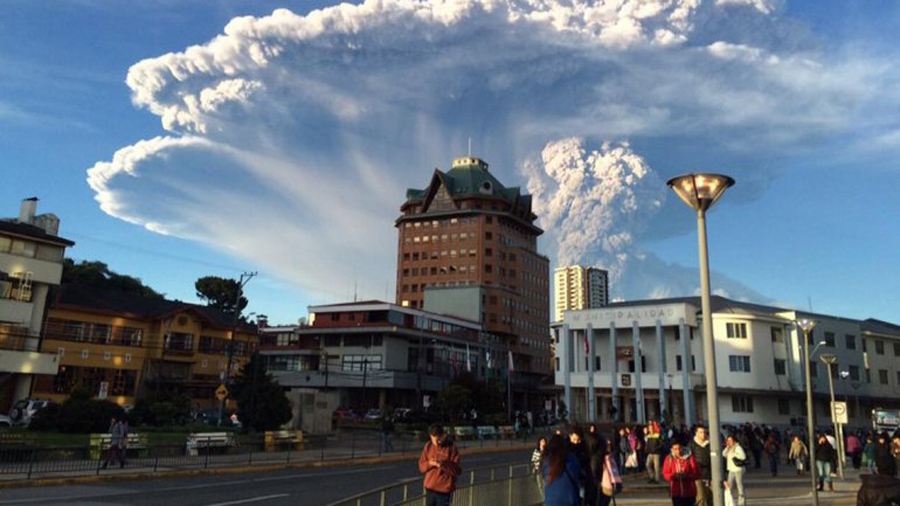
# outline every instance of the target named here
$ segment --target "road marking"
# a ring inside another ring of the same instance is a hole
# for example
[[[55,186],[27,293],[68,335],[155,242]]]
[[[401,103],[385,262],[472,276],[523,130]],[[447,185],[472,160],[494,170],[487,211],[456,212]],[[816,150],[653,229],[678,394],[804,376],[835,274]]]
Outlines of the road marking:
[[[211,504],[206,506],[230,506],[249,503],[256,502],[278,498],[288,497],[290,494],[273,494],[275,495],[262,496],[241,500],[226,502]]]
[[[293,474],[285,476],[280,476],[208,483],[194,485],[158,488],[152,489],[153,493],[191,490],[270,481],[291,480],[362,473],[390,469],[397,466],[389,465],[370,468],[349,470],[319,473]],[[18,504],[45,503],[51,501],[66,501],[131,495],[148,493],[148,489],[141,489],[92,494],[34,498],[28,498],[0,501],[0,505],[7,504]]]

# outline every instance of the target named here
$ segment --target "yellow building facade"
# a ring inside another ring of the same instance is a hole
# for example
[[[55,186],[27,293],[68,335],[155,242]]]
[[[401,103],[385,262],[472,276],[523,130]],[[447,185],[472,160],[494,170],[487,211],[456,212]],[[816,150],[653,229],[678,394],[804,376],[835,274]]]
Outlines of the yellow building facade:
[[[33,397],[61,402],[77,387],[86,386],[99,398],[106,398],[122,405],[133,405],[139,397],[160,392],[187,394],[192,400],[192,408],[199,410],[219,408],[214,390],[224,381],[229,361],[229,349],[231,345],[231,376],[235,377],[258,343],[255,327],[243,325],[232,333],[230,316],[212,308],[175,301],[148,298],[78,286],[64,286],[53,302],[45,322],[41,350],[59,356],[59,369],[56,376],[44,376],[35,382]]]

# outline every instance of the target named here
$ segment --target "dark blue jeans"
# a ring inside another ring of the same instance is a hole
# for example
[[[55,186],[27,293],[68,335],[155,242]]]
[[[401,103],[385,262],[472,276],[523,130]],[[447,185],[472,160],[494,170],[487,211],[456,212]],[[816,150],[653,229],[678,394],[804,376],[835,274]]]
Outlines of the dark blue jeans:
[[[768,454],[769,463],[770,467],[771,474],[773,477],[777,476],[778,468],[778,462],[779,454]]]
[[[443,493],[427,490],[426,493],[426,497],[425,506],[451,506],[452,500],[452,494],[448,493]]]

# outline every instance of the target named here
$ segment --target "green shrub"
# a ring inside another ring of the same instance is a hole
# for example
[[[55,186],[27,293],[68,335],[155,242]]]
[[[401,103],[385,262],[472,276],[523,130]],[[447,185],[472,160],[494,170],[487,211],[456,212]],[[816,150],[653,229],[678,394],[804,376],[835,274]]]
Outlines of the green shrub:
[[[72,392],[69,398],[59,405],[51,405],[39,411],[32,420],[30,428],[34,430],[49,431],[55,430],[64,433],[98,433],[107,432],[112,418],[124,419],[124,412],[120,406],[113,402],[106,400],[97,400],[92,398],[92,391],[80,388]]]

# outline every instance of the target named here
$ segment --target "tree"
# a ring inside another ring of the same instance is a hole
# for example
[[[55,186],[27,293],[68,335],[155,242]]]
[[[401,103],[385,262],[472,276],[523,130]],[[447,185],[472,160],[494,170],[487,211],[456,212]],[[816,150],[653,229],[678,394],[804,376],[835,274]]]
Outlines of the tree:
[[[234,314],[235,299],[240,289],[239,282],[233,279],[223,278],[215,276],[207,276],[198,279],[195,283],[196,293],[197,297],[205,301],[208,306],[218,309],[227,314],[232,315]],[[241,295],[238,306],[238,315],[247,306],[248,302],[247,298]]]
[[[437,408],[441,415],[443,420],[453,423],[458,423],[465,419],[467,414],[475,407],[475,403],[473,399],[472,391],[460,384],[451,383],[445,387],[438,393],[436,401]]]
[[[282,388],[264,369],[260,355],[256,352],[243,367],[240,375],[236,377],[231,387],[231,397],[237,401],[238,407],[238,417],[247,428],[257,431],[275,430],[292,419],[291,405]]]
[[[117,273],[111,270],[105,262],[84,260],[76,264],[74,260],[67,258],[63,261],[62,284],[78,284],[98,288],[115,290],[121,292],[150,298],[163,299],[163,295],[146,285],[138,278]]]
[[[32,420],[30,428],[34,430],[45,431],[54,430],[65,433],[103,433],[107,431],[110,425],[110,421],[114,417],[120,420],[124,419],[124,410],[115,403],[107,400],[92,399],[93,392],[90,388],[82,386],[72,391],[67,399],[61,404],[51,404],[37,412]]]

